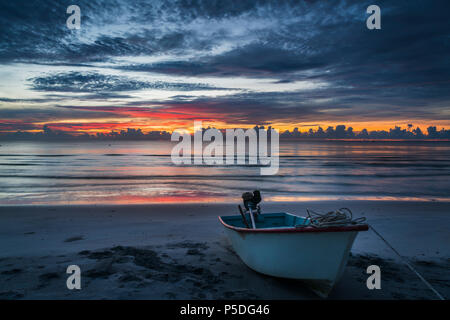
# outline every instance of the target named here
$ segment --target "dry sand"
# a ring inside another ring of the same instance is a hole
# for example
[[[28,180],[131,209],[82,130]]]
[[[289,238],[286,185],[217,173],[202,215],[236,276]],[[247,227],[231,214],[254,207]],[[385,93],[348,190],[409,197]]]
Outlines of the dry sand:
[[[259,274],[246,267],[233,252],[217,219],[217,215],[237,213],[236,206],[225,204],[167,204],[163,205],[117,206],[38,206],[0,207],[0,299],[297,299],[319,299],[299,281],[275,278]],[[450,214],[450,203],[365,201],[323,201],[298,203],[263,203],[263,212],[288,211],[302,216],[307,208],[325,211],[347,206],[358,216],[362,215],[400,251],[445,298],[450,297]],[[328,299],[435,299],[433,293],[369,230],[358,235],[343,277]],[[66,286],[66,267],[73,264],[80,266],[82,274],[82,290],[68,290]],[[381,267],[381,290],[368,290],[366,286],[366,267],[374,263]]]

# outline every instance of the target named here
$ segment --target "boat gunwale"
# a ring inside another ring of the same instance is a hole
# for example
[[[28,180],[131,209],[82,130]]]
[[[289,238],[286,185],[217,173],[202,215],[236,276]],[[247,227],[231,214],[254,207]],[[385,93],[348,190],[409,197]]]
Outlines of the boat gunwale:
[[[273,228],[263,228],[259,229],[245,228],[238,227],[230,225],[223,221],[222,216],[218,216],[219,220],[226,228],[242,233],[304,233],[327,232],[338,232],[361,231],[368,231],[368,224],[362,224],[345,226],[325,227],[320,228],[314,227],[297,227]],[[293,214],[285,213],[291,215]]]

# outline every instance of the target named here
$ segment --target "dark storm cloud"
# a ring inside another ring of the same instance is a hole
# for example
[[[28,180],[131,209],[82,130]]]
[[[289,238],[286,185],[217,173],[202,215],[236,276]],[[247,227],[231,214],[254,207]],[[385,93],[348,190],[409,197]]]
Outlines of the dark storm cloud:
[[[263,31],[255,41],[219,54],[203,55],[189,59],[148,64],[137,64],[117,67],[128,70],[190,76],[211,76],[220,77],[229,76],[266,77],[278,79],[277,83],[287,83],[299,80],[321,80],[330,84],[328,90],[318,93],[324,97],[334,97],[334,103],[348,105],[374,103],[381,105],[398,105],[401,110],[397,117],[414,112],[414,105],[420,104],[425,109],[432,103],[450,100],[450,42],[449,38],[450,30],[447,14],[450,5],[449,1],[433,1],[429,2],[411,1],[398,1],[394,2],[381,1],[377,3],[382,9],[382,30],[370,31],[365,26],[366,11],[367,3],[343,2],[338,6],[330,2],[313,3],[307,8],[310,19],[304,19],[305,22],[280,18],[277,27]],[[272,3],[273,12],[289,5]],[[355,106],[355,113],[360,112],[360,106]],[[421,112],[428,113],[427,109]]]
[[[253,43],[215,56],[205,56],[199,57],[190,61],[181,61],[165,62],[152,64],[134,65],[119,67],[119,69],[138,71],[156,72],[179,75],[198,76],[202,75],[219,76],[267,76],[271,77],[299,71],[323,67],[324,65],[319,59],[306,57],[298,53],[271,45],[257,43]]]
[[[450,9],[450,3],[446,1],[419,2],[401,1],[391,2],[379,1],[382,11],[382,30],[370,31],[365,26],[365,9],[367,5],[363,3],[351,6],[345,2],[340,7],[330,2],[320,7],[312,5],[309,9],[313,20],[285,22],[280,18],[278,26],[260,34],[258,39],[253,42],[216,55],[205,55],[190,59],[150,64],[137,64],[118,67],[135,71],[157,72],[178,75],[239,76],[276,77],[281,82],[319,79],[328,81],[336,86],[379,87],[392,86],[419,87],[430,85],[443,89],[439,92],[448,96],[449,88],[450,60],[447,58],[450,50],[450,42],[448,36],[450,32],[446,9]],[[349,15],[344,15],[345,10],[349,11]]]
[[[146,89],[171,90],[183,91],[206,90],[222,90],[224,89],[198,83],[176,83],[160,81],[151,82],[134,80],[124,76],[105,75],[91,72],[69,72],[67,73],[59,73],[28,79],[31,83],[32,90],[40,91],[73,92],[111,92],[136,91]],[[109,98],[119,97],[122,95],[116,95],[112,94]],[[104,97],[108,99],[108,94]]]
[[[237,17],[245,17],[241,27],[263,18],[273,19],[273,24],[259,30],[254,36],[253,42],[242,45],[235,39],[237,47],[227,52],[209,56],[201,56],[196,59],[142,66],[143,70],[192,74],[220,74],[245,75],[259,73],[281,74],[323,67],[335,67],[345,74],[362,66],[368,71],[375,70],[384,63],[393,64],[395,68],[411,66],[420,61],[436,68],[437,62],[444,62],[444,68],[421,69],[423,77],[427,73],[439,76],[447,75],[449,63],[442,54],[449,52],[448,33],[450,29],[446,13],[450,6],[449,1],[377,1],[382,9],[382,31],[370,31],[365,28],[367,2],[343,1],[337,3],[325,1],[121,1],[82,0],[76,2],[82,9],[82,30],[72,32],[66,28],[66,9],[71,1],[2,1],[0,5],[0,58],[5,61],[21,60],[75,63],[82,61],[102,61],[106,59],[128,55],[155,54],[186,49],[202,49],[214,46],[224,39],[233,40],[233,25],[228,25],[205,39],[201,38],[201,27],[195,29],[195,23],[202,19],[220,22]],[[116,27],[122,30],[116,34],[107,30]],[[87,40],[81,38],[91,32],[97,32]],[[193,22],[194,28],[184,27]],[[134,23],[136,28],[128,29]],[[138,65],[130,68],[139,69]]]
[[[27,106],[19,108],[12,108],[4,107],[0,108],[0,122],[7,122],[7,119],[17,121],[17,129],[21,129],[20,126],[21,120],[32,122],[33,121],[39,122],[52,121],[63,119],[67,119],[78,118],[82,119],[105,118],[110,118],[117,117],[117,114],[107,113],[102,112],[99,110],[90,110],[86,111],[82,109],[67,109],[55,107],[38,108],[36,107]]]
[[[135,98],[134,96],[127,94],[122,94],[111,92],[94,92],[96,93],[81,95],[82,96],[77,96],[77,99],[86,101],[97,100],[119,99],[131,99]],[[59,99],[68,99],[67,95],[60,94],[56,95],[57,94],[54,94],[50,95],[46,95],[49,96],[59,97]]]
[[[42,103],[51,102],[56,100],[56,98],[44,98],[26,99],[20,99],[4,98],[0,97],[0,104],[1,102],[8,103],[22,103],[20,104],[27,103]]]
[[[254,9],[264,2],[238,1],[137,1],[115,0],[79,0],[74,3],[68,0],[56,1],[40,1],[18,0],[18,1],[0,1],[0,61],[6,62],[17,61],[49,62],[75,64],[81,62],[104,61],[109,58],[126,55],[156,54],[189,48],[203,49],[210,48],[214,43],[213,39],[199,39],[195,33],[183,29],[183,25],[198,19],[220,19],[241,15]],[[81,8],[82,22],[82,30],[72,31],[66,27],[66,19],[70,16],[66,12],[67,6],[75,4]],[[108,31],[115,28],[119,23],[123,30],[116,35]],[[135,24],[133,31],[127,29],[131,24]],[[173,24],[180,27],[166,27]],[[92,37],[87,40],[82,37]]]
[[[124,102],[120,107],[145,107],[149,106],[166,110],[181,110],[190,114],[202,114],[206,113],[231,123],[256,124],[269,124],[273,122],[290,122],[294,119],[299,122],[304,121],[326,121],[331,118],[335,120],[344,121],[352,120],[363,121],[372,118],[396,118],[399,114],[408,119],[438,119],[442,108],[432,106],[422,107],[428,100],[418,100],[393,99],[384,95],[390,95],[388,91],[380,92],[378,100],[371,104],[359,103],[361,98],[352,96],[342,99],[336,99],[325,103],[313,102],[319,99],[324,99],[328,97],[330,92],[328,89],[291,92],[249,92],[223,96],[212,99],[208,97],[185,96],[176,96],[167,101],[152,100]]]
[[[450,98],[450,24],[448,20],[450,2],[445,0],[423,1],[376,1],[382,11],[382,30],[368,30],[365,25],[366,9],[373,2],[349,1],[244,1],[240,0],[170,1],[81,0],[76,3],[82,10],[82,30],[69,31],[65,25],[67,7],[72,1],[0,1],[0,64],[19,61],[57,66],[88,67],[98,62],[107,62],[109,68],[146,73],[159,73],[172,76],[223,77],[244,77],[273,79],[273,84],[291,84],[297,81],[320,81],[328,86],[300,92],[243,93],[212,98],[200,96],[178,96],[169,101],[136,101],[120,92],[154,89],[184,91],[221,89],[206,84],[167,82],[146,82],[119,76],[85,72],[46,74],[30,79],[31,89],[46,92],[90,93],[79,99],[131,99],[117,106],[138,106],[147,103],[171,108],[183,107],[192,110],[202,109],[239,122],[252,123],[268,123],[275,120],[308,121],[343,119],[377,120],[406,118],[441,119],[448,118],[448,102]],[[146,62],[134,63],[119,61],[124,57],[161,57],[165,55],[170,58],[153,63]]]

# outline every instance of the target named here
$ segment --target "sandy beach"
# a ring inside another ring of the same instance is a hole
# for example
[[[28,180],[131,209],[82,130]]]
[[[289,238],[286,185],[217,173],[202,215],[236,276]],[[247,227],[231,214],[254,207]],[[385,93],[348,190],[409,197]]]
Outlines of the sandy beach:
[[[233,252],[217,219],[218,214],[235,214],[237,210],[234,204],[160,204],[154,205],[86,206],[0,206],[0,299],[320,299],[301,282],[275,278],[259,274],[246,267]],[[324,211],[345,207],[351,208],[355,216],[363,216],[403,255],[409,259],[417,270],[447,299],[450,295],[450,235],[448,228],[450,224],[450,203],[426,202],[352,201],[322,201],[297,203],[263,203],[263,212],[286,211],[302,216],[307,208]],[[330,295],[328,299],[436,299],[433,294],[393,253],[370,229],[358,235],[343,277]],[[68,290],[66,286],[66,268],[73,263],[81,268],[82,290]],[[368,290],[366,286],[366,267],[375,263],[381,267],[381,290]]]

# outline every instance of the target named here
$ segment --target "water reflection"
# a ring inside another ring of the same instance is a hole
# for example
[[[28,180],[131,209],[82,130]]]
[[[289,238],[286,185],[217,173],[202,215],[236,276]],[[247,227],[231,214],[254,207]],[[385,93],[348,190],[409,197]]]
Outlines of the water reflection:
[[[97,142],[66,144],[56,143],[5,143],[0,149],[0,204],[108,204],[186,202],[215,202],[238,201],[241,192],[257,188],[261,190],[268,201],[299,201],[345,199],[372,200],[420,200],[449,201],[450,142],[350,142],[335,141],[330,142],[293,142],[280,144],[280,170],[277,176],[260,176],[258,166],[176,166],[171,163],[170,152],[173,144],[162,142],[129,142],[113,143]]]

